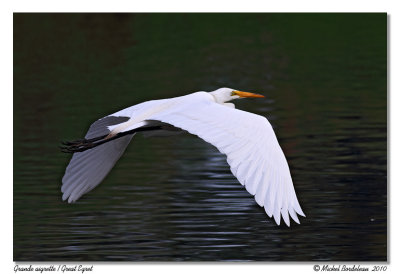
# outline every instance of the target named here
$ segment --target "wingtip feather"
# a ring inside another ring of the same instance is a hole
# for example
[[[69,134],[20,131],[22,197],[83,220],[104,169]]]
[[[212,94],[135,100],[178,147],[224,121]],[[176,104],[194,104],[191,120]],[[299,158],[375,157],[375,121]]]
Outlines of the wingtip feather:
[[[289,228],[290,226],[290,220],[287,209],[283,209],[281,212],[282,217],[285,223]]]
[[[275,221],[278,226],[280,226],[280,220],[281,218],[280,213],[278,214],[274,214],[273,216]]]
[[[290,217],[298,224],[300,224],[300,222],[297,216],[297,215],[293,209],[294,208],[290,208],[289,211]]]

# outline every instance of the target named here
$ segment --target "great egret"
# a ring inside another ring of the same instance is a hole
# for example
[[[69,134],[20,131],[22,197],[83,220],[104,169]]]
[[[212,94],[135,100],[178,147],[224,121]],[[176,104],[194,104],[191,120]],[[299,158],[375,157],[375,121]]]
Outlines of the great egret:
[[[297,200],[287,161],[279,145],[271,125],[266,118],[255,114],[235,109],[234,104],[226,102],[240,98],[265,97],[261,95],[234,90],[230,88],[221,88],[211,92],[197,92],[184,96],[174,98],[149,101],[132,106],[95,121],[90,127],[84,139],[71,142],[64,142],[63,152],[74,153],[62,179],[63,200],[68,199],[69,203],[74,202],[99,184],[109,172],[124,151],[134,135],[139,132],[150,132],[156,134],[183,130],[195,135],[212,144],[222,153],[226,154],[232,173],[251,195],[255,195],[256,202],[264,208],[269,217],[274,217],[276,224],[280,224],[281,215],[286,224],[290,226],[289,214],[295,222],[300,223],[296,213],[305,216]]]

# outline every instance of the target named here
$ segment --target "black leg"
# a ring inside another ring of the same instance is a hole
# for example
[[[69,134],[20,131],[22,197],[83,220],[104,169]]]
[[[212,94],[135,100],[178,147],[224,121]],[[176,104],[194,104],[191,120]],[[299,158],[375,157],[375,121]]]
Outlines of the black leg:
[[[139,128],[124,132],[116,134],[116,135],[110,138],[107,138],[108,134],[106,135],[101,136],[89,139],[80,139],[72,141],[66,141],[62,142],[62,146],[60,146],[62,152],[67,153],[72,153],[85,151],[89,149],[91,149],[100,145],[127,135],[133,134],[138,132],[158,130],[162,129],[162,127],[160,126],[156,126],[152,127],[145,127]]]

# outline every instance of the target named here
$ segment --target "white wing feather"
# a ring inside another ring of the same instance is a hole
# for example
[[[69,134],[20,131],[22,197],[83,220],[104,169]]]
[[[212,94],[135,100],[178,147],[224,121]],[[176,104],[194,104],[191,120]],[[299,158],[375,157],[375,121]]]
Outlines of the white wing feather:
[[[209,100],[195,100],[195,104],[186,103],[167,111],[152,115],[151,119],[168,123],[185,130],[212,144],[222,153],[227,154],[227,160],[233,174],[249,193],[255,196],[255,201],[264,208],[269,217],[273,217],[279,226],[281,214],[286,224],[290,227],[289,214],[295,222],[300,223],[295,213],[305,216],[298,202],[286,159],[270,124],[266,118],[255,114],[239,110],[215,103]]]
[[[74,153],[62,179],[62,183],[63,200],[68,199],[68,203],[75,202],[84,194],[88,192],[98,185],[106,176],[110,171],[121,156],[132,139],[133,135],[128,135],[123,137],[86,151]],[[100,136],[111,132],[106,128],[111,125],[129,119],[126,117],[109,116],[98,120],[92,124],[85,138],[91,138]]]

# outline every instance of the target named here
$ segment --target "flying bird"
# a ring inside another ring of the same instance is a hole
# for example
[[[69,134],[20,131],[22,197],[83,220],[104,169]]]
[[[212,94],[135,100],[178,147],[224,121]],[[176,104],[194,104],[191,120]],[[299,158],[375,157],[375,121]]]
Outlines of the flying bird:
[[[84,139],[63,143],[62,152],[74,153],[62,179],[62,199],[72,203],[101,183],[123,153],[135,134],[142,132],[157,135],[186,131],[197,136],[216,147],[221,153],[225,154],[232,173],[251,195],[255,195],[255,200],[265,211],[269,217],[273,217],[278,226],[282,217],[287,226],[291,226],[289,215],[296,223],[300,223],[297,214],[305,217],[297,199],[288,164],[271,125],[265,117],[248,112],[236,109],[231,100],[242,98],[263,98],[263,95],[235,90],[230,88],[220,88],[211,92],[202,91],[175,98],[148,101],[124,109],[95,121],[90,127]]]

